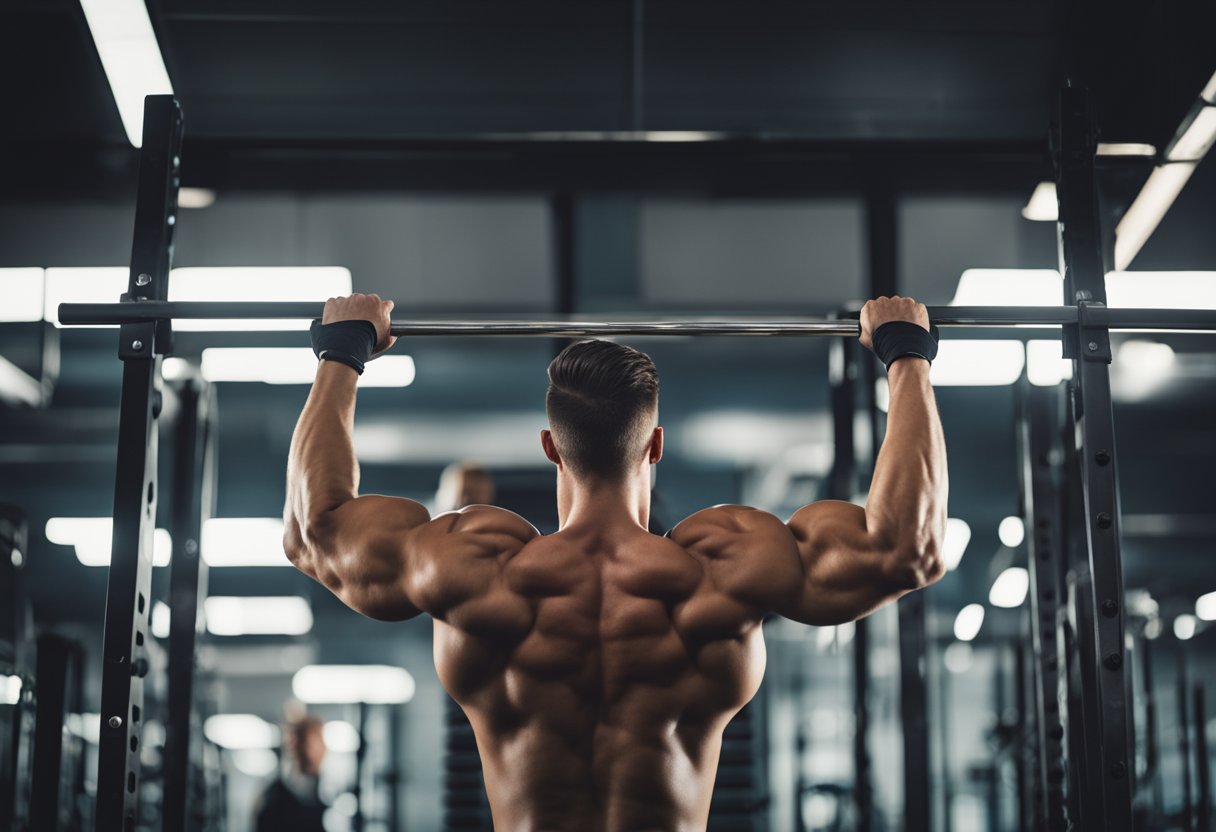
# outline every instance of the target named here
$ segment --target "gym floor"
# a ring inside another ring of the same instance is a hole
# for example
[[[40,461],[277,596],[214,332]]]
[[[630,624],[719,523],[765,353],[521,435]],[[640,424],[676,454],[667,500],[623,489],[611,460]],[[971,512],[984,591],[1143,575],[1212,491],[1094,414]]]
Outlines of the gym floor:
[[[59,303],[114,303],[133,287],[153,149],[143,130],[143,95],[173,95],[183,118],[172,225],[169,300],[318,302],[353,290],[395,300],[394,318],[458,320],[825,318],[856,311],[868,297],[900,293],[934,307],[1075,305],[1060,270],[1095,255],[1110,307],[1216,310],[1216,163],[1201,161],[1216,132],[1216,8],[1212,4],[886,0],[824,7],[773,2],[423,3],[146,0],[8,0],[0,15],[0,497],[0,830],[123,829],[98,798],[106,684],[142,677],[142,747],[127,759],[133,829],[261,832],[255,820],[273,781],[293,788],[310,727],[321,737],[317,793],[326,831],[490,829],[475,744],[434,670],[430,618],[388,624],[362,617],[290,564],[281,547],[288,447],[315,369],[305,320],[173,321],[173,347],[157,333],[159,407],[154,539],[146,610],[148,641],[134,677],[108,667],[102,632],[117,614],[113,564],[137,558],[113,545],[117,477],[136,463],[118,453],[124,385],[118,326],[63,326]],[[709,830],[1210,830],[1216,733],[1216,336],[1210,331],[1112,331],[1109,375],[1115,464],[1094,472],[1066,401],[1080,399],[1073,327],[944,329],[932,377],[947,444],[950,487],[944,578],[861,622],[824,628],[767,620],[768,669],[758,695],[728,728]],[[785,517],[828,496],[864,504],[888,403],[883,367],[838,337],[623,337],[658,365],[666,449],[654,477],[652,530],[664,531],[706,506],[741,502]],[[437,510],[455,507],[459,464],[486,470],[494,500],[549,533],[558,529],[554,470],[541,449],[547,364],[568,339],[405,336],[364,380],[353,434],[363,492],[407,496]],[[1089,558],[1121,579],[1122,654],[1105,657],[1126,688],[1126,801],[1095,764],[1095,707],[1109,714],[1113,695],[1084,632],[1094,624]],[[1084,98],[1094,211],[1057,183],[1081,168],[1060,146],[1066,84]],[[1081,506],[1110,471],[1118,472],[1117,542],[1092,543]],[[175,626],[171,572],[201,553],[200,633]],[[1030,567],[1049,514],[1063,551],[1050,614],[1036,625],[1046,579]],[[190,742],[169,745],[171,657],[186,648]],[[1027,498],[1035,459],[1051,463],[1050,508]],[[206,452],[180,453],[201,390]],[[182,822],[167,816],[177,754],[183,771]],[[1162,195],[1151,183],[1185,168],[1184,185]],[[1069,238],[1070,216],[1093,226]]]

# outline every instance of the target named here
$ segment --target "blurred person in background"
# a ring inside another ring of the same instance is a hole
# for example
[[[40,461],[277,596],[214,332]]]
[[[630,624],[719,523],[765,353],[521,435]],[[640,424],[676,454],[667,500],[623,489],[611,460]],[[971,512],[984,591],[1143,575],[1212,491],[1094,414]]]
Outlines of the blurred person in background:
[[[465,461],[451,464],[441,474],[434,502],[435,513],[457,510],[470,505],[481,505],[492,504],[495,498],[495,485],[489,470],[478,463]]]
[[[318,784],[320,769],[326,753],[322,721],[315,716],[302,715],[289,719],[284,729],[284,752],[287,762],[279,776],[263,792],[256,803],[254,832],[324,832],[323,815],[328,807],[321,801],[318,791]]]

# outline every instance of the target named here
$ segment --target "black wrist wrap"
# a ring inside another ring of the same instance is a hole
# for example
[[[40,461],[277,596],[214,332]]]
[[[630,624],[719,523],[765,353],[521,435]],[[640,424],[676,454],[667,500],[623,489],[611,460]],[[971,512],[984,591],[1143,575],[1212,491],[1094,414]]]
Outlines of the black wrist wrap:
[[[892,321],[881,325],[872,335],[873,351],[889,370],[892,363],[901,358],[911,356],[919,357],[931,362],[936,357],[938,350],[938,334],[935,326],[929,332],[918,324],[907,321]]]
[[[313,351],[320,360],[332,360],[348,365],[361,375],[365,365],[373,356],[377,340],[377,332],[375,326],[368,320],[348,320],[325,324],[315,320],[312,324],[310,330]]]

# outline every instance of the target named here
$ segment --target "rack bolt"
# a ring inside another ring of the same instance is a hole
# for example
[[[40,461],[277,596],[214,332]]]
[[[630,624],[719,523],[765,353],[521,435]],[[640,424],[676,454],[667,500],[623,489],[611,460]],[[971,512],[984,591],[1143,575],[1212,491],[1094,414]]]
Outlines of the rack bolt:
[[[122,717],[116,715],[109,718],[108,723],[109,727],[116,729],[121,727],[123,723]]]
[[[1103,663],[1106,668],[1110,670],[1117,670],[1121,668],[1123,661],[1121,655],[1117,653],[1110,653],[1105,658]]]
[[[1115,779],[1122,779],[1126,773],[1126,764],[1120,760],[1110,764],[1109,771],[1110,776]]]
[[[1112,525],[1112,516],[1106,512],[1098,512],[1096,519],[1098,527],[1102,529],[1109,529]]]
[[[1098,349],[1098,344],[1094,341],[1090,341],[1087,345],[1088,350],[1095,353]]]
[[[1102,602],[1101,608],[1104,615],[1109,618],[1117,615],[1119,608],[1118,603],[1111,599],[1108,599]]]
[[[136,278],[136,286],[144,286],[148,285],[151,281],[151,276],[146,273],[139,273]]]
[[[1104,466],[1110,463],[1111,458],[1109,452],[1103,449],[1098,451],[1095,455],[1095,461],[1100,465]]]
[[[143,342],[137,339],[132,341],[131,346],[132,349],[138,351],[143,349]]]

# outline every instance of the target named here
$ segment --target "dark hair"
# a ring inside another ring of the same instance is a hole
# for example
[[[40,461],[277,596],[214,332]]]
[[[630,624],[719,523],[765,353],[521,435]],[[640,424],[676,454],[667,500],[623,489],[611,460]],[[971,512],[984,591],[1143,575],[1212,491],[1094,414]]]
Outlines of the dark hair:
[[[609,477],[623,475],[635,455],[641,453],[653,429],[659,389],[658,372],[649,356],[629,347],[602,340],[589,340],[570,345],[553,360],[548,368],[549,384],[546,400],[546,410],[560,452],[566,465],[576,474]]]

